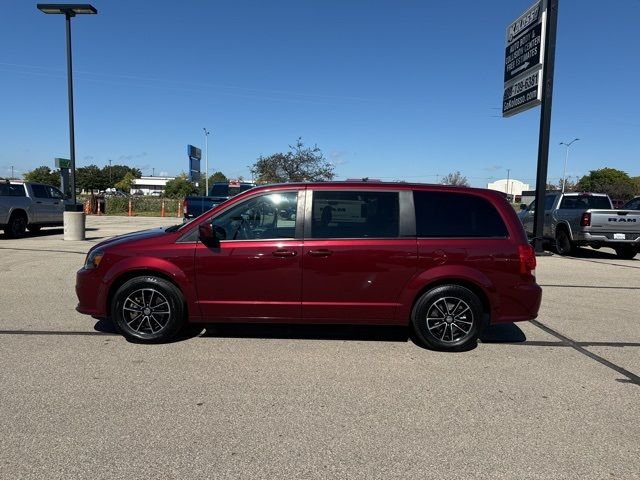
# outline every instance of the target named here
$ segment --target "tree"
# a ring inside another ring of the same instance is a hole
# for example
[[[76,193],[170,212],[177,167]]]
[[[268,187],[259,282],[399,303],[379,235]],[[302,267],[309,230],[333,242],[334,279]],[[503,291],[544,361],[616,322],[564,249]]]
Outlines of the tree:
[[[76,169],[76,188],[91,192],[92,194],[96,190],[100,191],[108,188],[108,178],[105,178],[101,169],[95,165],[90,165],[86,167],[81,167]]]
[[[321,181],[332,180],[335,176],[334,165],[327,161],[318,147],[305,147],[300,136],[294,146],[289,146],[290,150],[286,153],[276,153],[266,157],[260,156],[254,165],[250,167],[252,173],[258,184],[269,183],[300,182],[307,181]]]
[[[189,181],[186,174],[181,174],[173,180],[168,181],[165,187],[165,196],[171,198],[183,198],[190,195],[197,193],[197,189],[193,183]]]
[[[131,174],[135,178],[140,178],[142,174],[141,170],[137,168],[130,167],[125,165],[118,165],[107,165],[102,168],[102,174],[108,185],[108,188],[116,187],[117,188],[116,184],[120,182],[124,179],[127,174]]]
[[[214,183],[228,182],[228,178],[221,172],[217,171],[209,177],[209,184]]]
[[[635,186],[635,193],[636,195],[640,195],[640,176],[635,176],[637,177],[632,177],[632,180]]]
[[[128,194],[132,190],[134,180],[140,177],[136,177],[135,173],[131,172],[127,172],[122,179],[114,184],[115,188],[124,192]]]
[[[441,182],[443,185],[464,186],[470,186],[470,185],[466,177],[461,174],[459,170],[448,174],[443,178]]]
[[[576,185],[577,190],[598,193],[606,193],[613,199],[619,199],[626,200],[632,198],[636,191],[636,186],[633,181],[626,172],[611,168],[603,168],[598,170],[591,170],[589,174],[582,177]]]
[[[56,186],[60,186],[61,180],[60,170],[56,170],[52,171],[49,167],[45,166],[41,166],[24,174],[24,180],[30,182],[39,183]]]

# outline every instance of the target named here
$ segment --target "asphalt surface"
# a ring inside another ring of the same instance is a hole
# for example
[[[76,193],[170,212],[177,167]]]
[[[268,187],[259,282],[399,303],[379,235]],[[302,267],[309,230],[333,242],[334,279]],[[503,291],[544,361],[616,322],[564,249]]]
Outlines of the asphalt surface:
[[[438,353],[416,346],[405,328],[259,326],[209,327],[202,334],[163,345],[148,346],[129,343],[115,333],[111,325],[76,313],[75,275],[90,245],[114,234],[175,222],[179,219],[89,217],[86,242],[64,242],[61,229],[52,229],[18,240],[0,240],[0,479],[260,478],[467,479],[579,479],[640,478],[640,260],[618,260],[610,250],[583,250],[577,258],[540,257],[537,273],[545,295],[538,321],[491,328],[477,348],[461,353]]]

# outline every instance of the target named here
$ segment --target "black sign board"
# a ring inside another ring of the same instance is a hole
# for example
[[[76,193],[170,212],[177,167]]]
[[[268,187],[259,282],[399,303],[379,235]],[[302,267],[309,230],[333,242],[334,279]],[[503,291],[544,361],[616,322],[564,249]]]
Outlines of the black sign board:
[[[505,62],[504,81],[508,82],[523,73],[534,68],[539,68],[541,64],[542,36],[542,24],[538,23],[522,34],[512,43],[505,48]]]
[[[188,157],[190,158],[194,158],[200,160],[201,158],[201,149],[196,147],[192,145],[188,145]]]
[[[542,96],[541,81],[543,70],[544,40],[545,32],[543,19],[546,11],[547,0],[539,0],[506,28],[505,49],[503,111],[503,116],[507,117],[516,114],[540,104]]]
[[[541,103],[539,90],[541,85],[541,69],[521,77],[517,81],[504,88],[503,105],[503,116],[507,117],[537,105]]]

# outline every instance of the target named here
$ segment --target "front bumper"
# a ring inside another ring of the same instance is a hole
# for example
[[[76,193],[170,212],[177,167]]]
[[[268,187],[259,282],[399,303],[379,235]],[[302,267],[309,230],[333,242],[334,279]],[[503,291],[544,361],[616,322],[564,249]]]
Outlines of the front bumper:
[[[98,301],[102,297],[103,285],[100,276],[96,274],[96,270],[88,270],[83,268],[77,271],[75,289],[78,300],[78,304],[76,310],[81,313],[94,316],[103,317],[107,315],[104,302]]]

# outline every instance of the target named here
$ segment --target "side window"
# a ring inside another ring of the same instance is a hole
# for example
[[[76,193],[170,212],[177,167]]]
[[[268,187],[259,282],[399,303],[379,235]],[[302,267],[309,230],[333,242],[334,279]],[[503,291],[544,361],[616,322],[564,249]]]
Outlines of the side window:
[[[384,238],[397,237],[399,233],[399,194],[395,192],[333,191],[315,190],[313,194],[311,226],[311,238],[323,239],[328,238]]]
[[[627,209],[634,210],[640,210],[640,198],[638,199],[636,199],[628,203],[625,208]]]
[[[8,184],[2,183],[4,184],[0,184],[0,196],[26,197],[25,191],[23,185],[19,184]]]
[[[480,237],[491,238],[508,236],[506,226],[494,206],[484,198],[474,195],[445,192],[414,191],[414,202],[416,213],[416,228],[418,237],[446,237],[450,238],[461,237]]]
[[[48,195],[46,187],[43,185],[31,185],[31,188],[35,197],[38,198],[49,198]]]
[[[285,238],[295,238],[296,217],[297,209],[297,192],[287,191],[288,192],[266,194],[251,198],[231,208],[212,219],[213,226],[221,228],[225,233],[225,240],[287,239]]]
[[[65,198],[64,197],[61,191],[54,187],[48,186],[46,186],[47,194],[48,192],[49,197],[53,199],[57,199],[61,200]]]
[[[545,210],[551,210],[555,201],[556,197],[555,195],[547,195],[545,198]]]

